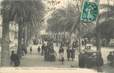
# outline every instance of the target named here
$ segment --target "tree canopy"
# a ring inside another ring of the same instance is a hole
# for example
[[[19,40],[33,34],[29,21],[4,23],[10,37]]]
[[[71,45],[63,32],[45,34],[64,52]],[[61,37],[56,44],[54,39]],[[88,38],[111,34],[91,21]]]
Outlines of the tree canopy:
[[[4,0],[2,3],[1,16],[2,14],[3,20],[11,21],[15,20],[18,24],[21,20],[21,22],[32,22],[34,18],[34,22],[36,18],[38,22],[38,18],[42,16],[43,15],[42,11],[43,12],[44,7],[41,0]]]
[[[60,32],[67,31],[67,32],[71,30],[73,25],[76,24],[77,20],[79,17],[79,11],[78,10],[74,5],[70,4],[67,8],[62,8],[58,9],[52,13],[51,18],[50,18],[47,20],[48,24],[48,31],[56,32]]]
[[[112,38],[114,38],[114,31],[113,33],[114,29],[114,6],[110,5],[104,5],[106,4],[102,5],[102,7],[109,9],[108,10],[100,14],[100,19],[98,20],[105,19],[101,22],[99,22],[98,26],[96,28],[97,32],[101,33],[100,34],[100,37],[105,39],[110,40]]]
[[[103,22],[98,26],[97,26],[96,30],[97,28],[97,32],[100,32],[102,38],[111,39],[109,38],[114,38],[114,20],[109,20],[104,22]]]

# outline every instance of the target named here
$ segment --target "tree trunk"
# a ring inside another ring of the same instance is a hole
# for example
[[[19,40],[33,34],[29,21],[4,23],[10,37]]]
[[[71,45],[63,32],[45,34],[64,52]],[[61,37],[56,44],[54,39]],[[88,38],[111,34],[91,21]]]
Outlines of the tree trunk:
[[[33,31],[32,28],[33,28],[31,24],[29,23],[27,27],[27,43],[28,45],[32,42],[31,41],[33,35]]]
[[[30,39],[32,39],[32,33],[33,35],[32,31],[32,27],[33,28],[31,24],[29,29],[30,31]]]
[[[23,32],[24,37],[23,35],[23,38],[24,39],[23,42],[24,40],[23,47],[25,54],[27,54],[27,26],[25,24]]]
[[[106,38],[106,46],[109,46],[110,38]]]
[[[100,29],[96,29],[96,46],[98,52],[99,51],[101,54],[101,39],[100,41],[101,34],[102,33],[98,32],[97,31],[98,30]],[[99,24],[99,19],[100,17],[99,14],[96,20],[96,28]]]
[[[19,30],[18,31],[18,46],[17,53],[20,58],[22,57],[23,53],[22,49],[23,43],[23,37],[22,39],[23,35],[23,24],[20,23],[18,26]]]
[[[2,33],[2,41],[1,48],[2,46],[1,55],[1,65],[4,66],[9,66],[10,64],[10,56],[9,43],[9,24],[8,23],[4,23],[3,21],[2,30],[3,30]]]
[[[101,52],[101,42],[100,37],[100,33],[96,33],[96,43],[97,51]]]
[[[26,44],[27,36],[27,30],[25,25],[24,34],[24,43],[25,49],[27,44],[27,42]]]
[[[31,39],[30,34],[30,24],[28,24],[27,29],[27,45],[29,45],[30,41],[30,37]]]

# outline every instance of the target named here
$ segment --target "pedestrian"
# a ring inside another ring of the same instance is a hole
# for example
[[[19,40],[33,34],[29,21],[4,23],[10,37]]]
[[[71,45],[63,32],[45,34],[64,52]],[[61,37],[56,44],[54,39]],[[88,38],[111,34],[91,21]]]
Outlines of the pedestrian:
[[[71,56],[70,49],[68,46],[67,51],[67,60],[69,61]]]
[[[32,47],[30,47],[30,54],[32,54]]]
[[[59,52],[60,61],[61,61],[63,65],[64,62],[64,51],[63,47],[60,47]]]
[[[27,53],[27,49],[26,46],[24,50],[26,56]]]
[[[114,66],[114,50],[113,53],[113,61],[112,66]]]
[[[64,56],[62,56],[61,59],[62,64],[64,64]]]
[[[100,52],[97,52],[97,56],[96,61],[97,70],[98,72],[102,72],[102,67],[104,64],[104,62],[102,56]]]
[[[44,59],[45,61],[49,61],[49,52],[50,48],[47,44],[47,47],[46,45],[43,51],[44,51]]]
[[[22,56],[26,55],[25,54],[24,48],[22,48],[22,49],[22,53],[23,51]]]
[[[15,54],[13,50],[11,53],[10,59],[11,61],[11,65],[15,66],[15,67],[20,65],[20,61],[19,57],[16,53]]]
[[[14,51],[11,52],[10,60],[10,64],[13,65],[14,65]]]
[[[107,57],[108,62],[109,60],[109,65],[112,66],[113,64],[114,59],[113,56],[113,51],[112,53],[111,51]]]
[[[85,63],[84,60],[85,62],[84,53],[83,51],[79,54],[78,59],[79,57],[78,61],[79,59],[79,66],[80,68],[84,68],[85,67]]]
[[[42,55],[43,57],[44,53],[46,47],[44,43],[42,46],[41,56]]]
[[[51,61],[55,61],[56,60],[56,56],[55,52],[53,48],[50,48],[49,55],[50,62]]]
[[[27,49],[25,45],[23,44],[22,46],[23,56],[27,54]]]
[[[82,46],[86,45],[85,44],[84,38],[82,41]]]
[[[75,58],[75,48],[72,47],[71,52],[71,56],[73,62]]]
[[[15,54],[15,66],[19,66],[20,64],[20,60],[18,54]]]
[[[40,49],[40,45],[37,49],[38,53],[40,53],[41,47]]]
[[[83,58],[81,63],[83,64],[84,67],[87,67],[88,61],[89,63],[88,57],[88,53],[84,51],[83,55],[82,53],[82,58]],[[82,62],[83,62],[84,63],[82,63]]]
[[[87,38],[85,38],[84,40],[84,44],[86,47],[87,43]]]

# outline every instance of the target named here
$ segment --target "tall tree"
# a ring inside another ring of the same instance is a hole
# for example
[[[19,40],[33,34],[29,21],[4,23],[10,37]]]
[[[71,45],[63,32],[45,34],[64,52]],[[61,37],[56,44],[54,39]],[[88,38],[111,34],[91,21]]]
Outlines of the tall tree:
[[[105,4],[102,4],[101,7],[103,9],[107,9],[107,11],[103,12],[99,15],[99,24],[96,28],[98,33],[99,32],[100,33],[100,37],[107,40],[107,44],[108,46],[108,42],[110,41],[110,39],[114,37],[113,33],[114,35],[113,31],[114,27],[113,25],[114,17],[114,6]]]
[[[69,4],[69,7],[65,8],[63,8],[55,10],[55,12],[53,12],[51,18],[50,18],[47,20],[48,24],[48,30],[54,32],[63,32],[65,31],[69,32],[72,28],[73,24],[75,24],[76,23],[79,16],[79,12],[73,4]],[[67,11],[68,9],[68,13]],[[69,13],[69,17],[68,15]]]
[[[33,25],[37,25],[39,24],[35,24],[40,21],[43,16],[43,12],[44,8],[43,4],[41,0],[4,0],[2,3],[2,8],[1,13],[3,20],[3,26],[2,41],[2,57],[1,62],[2,60],[2,66],[5,66],[9,64],[9,23],[10,21],[14,21],[19,24],[18,27],[19,27],[18,34],[18,50],[17,52],[21,58],[22,50],[22,41],[23,35],[22,35],[24,28],[25,27],[29,26],[26,24],[29,23],[31,28],[29,29],[35,29],[31,27],[35,26]],[[34,30],[33,31],[34,33]]]
[[[11,6],[8,4],[12,2],[8,1],[3,3],[2,4],[1,14],[2,16],[2,41],[1,48],[2,46],[1,53],[1,65],[4,66],[9,66],[10,60],[9,62],[10,59],[9,58],[10,54],[9,49],[9,21],[13,18],[10,18],[11,14],[11,9],[10,11],[11,7]],[[8,19],[8,17],[9,17],[9,18]]]

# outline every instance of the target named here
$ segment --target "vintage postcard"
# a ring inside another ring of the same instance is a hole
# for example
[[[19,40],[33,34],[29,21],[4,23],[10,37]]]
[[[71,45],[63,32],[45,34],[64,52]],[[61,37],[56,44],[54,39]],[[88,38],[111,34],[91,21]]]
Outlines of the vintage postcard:
[[[53,73],[51,72],[64,73],[114,73],[114,0],[0,0],[0,73],[33,73],[44,73],[46,72]]]

